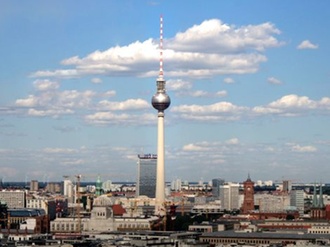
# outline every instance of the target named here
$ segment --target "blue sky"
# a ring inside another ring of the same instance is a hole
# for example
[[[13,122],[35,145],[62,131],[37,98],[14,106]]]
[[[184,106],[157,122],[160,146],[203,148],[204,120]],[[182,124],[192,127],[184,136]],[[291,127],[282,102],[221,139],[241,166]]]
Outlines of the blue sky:
[[[167,82],[166,87],[172,103],[165,113],[166,180],[179,179],[193,181],[207,181],[219,177],[229,181],[245,181],[249,172],[253,180],[275,180],[288,179],[301,182],[328,181],[330,154],[329,114],[330,110],[330,71],[328,59],[330,39],[328,30],[330,1],[266,1],[262,0],[228,1],[141,1],[29,1],[3,0],[0,4],[0,52],[2,60],[0,64],[0,172],[3,181],[21,181],[35,179],[42,181],[61,181],[64,175],[74,176],[82,173],[84,181],[94,181],[100,174],[102,180],[123,181],[136,181],[138,153],[156,153],[157,133],[157,111],[151,107],[151,97],[156,91],[156,80],[159,68],[159,17],[163,14],[164,28],[164,76]]]

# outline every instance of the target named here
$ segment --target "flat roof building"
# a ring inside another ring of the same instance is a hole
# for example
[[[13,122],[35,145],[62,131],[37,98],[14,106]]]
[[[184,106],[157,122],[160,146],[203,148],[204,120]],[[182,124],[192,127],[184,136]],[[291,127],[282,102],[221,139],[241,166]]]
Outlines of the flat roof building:
[[[142,155],[138,155],[138,163],[137,161],[138,168],[138,172],[136,190],[136,196],[140,196],[142,195],[147,196],[151,198],[155,198],[156,190],[156,183],[157,161],[157,155],[153,154],[146,154]]]

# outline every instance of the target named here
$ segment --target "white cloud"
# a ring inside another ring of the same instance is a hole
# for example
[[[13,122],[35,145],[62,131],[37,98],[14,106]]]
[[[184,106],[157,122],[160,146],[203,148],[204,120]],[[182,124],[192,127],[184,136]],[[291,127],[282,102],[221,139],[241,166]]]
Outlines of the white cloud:
[[[171,108],[171,112],[179,114],[181,118],[199,121],[229,121],[238,120],[244,111],[248,110],[249,108],[236,106],[229,102],[219,102],[214,104],[208,105],[186,105],[176,106]]]
[[[213,93],[202,90],[198,90],[194,91],[184,91],[178,94],[179,95],[183,95],[193,97],[202,98],[221,97],[225,97],[227,94],[228,93],[224,90]]]
[[[56,70],[52,71],[48,70],[42,71],[44,70],[37,71],[31,74],[30,76],[33,77],[50,77],[67,78],[73,78],[81,76],[76,69],[64,69],[62,70]]]
[[[318,47],[318,45],[314,44],[308,40],[305,40],[301,42],[297,47],[297,49],[317,49]]]
[[[64,154],[73,153],[77,153],[77,150],[76,149],[60,148],[45,148],[44,147],[43,152],[48,153]]]
[[[306,96],[300,96],[292,94],[290,95],[286,95],[277,100],[270,103],[266,106],[257,106],[252,108],[252,112],[258,114],[276,114],[284,116],[298,116],[307,114],[314,110],[322,110],[322,101],[318,102],[310,99]]]
[[[310,109],[314,109],[317,105],[317,103],[315,101],[311,100],[306,96],[300,96],[292,94],[290,95],[288,95],[284,96],[278,100],[270,103],[269,106],[273,108],[293,108]]]
[[[280,80],[273,77],[270,77],[266,80],[271,84],[279,85],[282,84],[282,80],[281,82]]]
[[[195,25],[184,32],[180,32],[173,38],[173,42],[166,45],[170,48],[177,51],[201,52],[202,51],[208,53],[239,53],[246,52],[249,50],[255,50],[262,51],[269,47],[276,47],[282,44],[272,35],[281,33],[272,23],[265,23],[258,25],[251,25],[239,27],[231,26],[220,21],[222,20],[214,19],[210,20],[207,20],[198,25]]]
[[[82,159],[72,159],[70,160],[66,160],[61,162],[62,165],[67,165],[71,166],[69,165],[75,165],[73,166],[77,165],[81,165],[86,163],[86,161]]]
[[[201,146],[194,144],[188,144],[182,147],[184,148],[181,148],[185,151],[205,151],[209,149],[206,147]]]
[[[189,94],[190,96],[195,97],[204,97],[208,95],[208,92],[202,90],[198,90],[196,91],[191,91]]]
[[[237,138],[233,138],[228,140],[227,139],[226,144],[235,145],[239,144],[239,139]]]
[[[316,152],[317,150],[317,148],[313,146],[307,146],[293,145],[291,148],[292,151],[297,152]]]
[[[38,100],[34,95],[30,95],[25,99],[18,99],[15,101],[15,105],[17,106],[26,107],[33,107],[37,105],[38,104]]]
[[[215,95],[219,97],[223,97],[227,96],[227,91],[223,90],[216,92],[216,94]]]
[[[264,23],[257,25],[252,25],[237,27],[222,23],[220,20],[212,19],[203,22],[190,28],[183,32],[178,33],[172,38],[164,40],[164,46],[163,57],[166,64],[166,75],[170,76],[199,77],[208,77],[220,74],[238,74],[253,73],[258,70],[260,64],[268,60],[262,52],[269,48],[281,46],[282,44],[275,36],[281,33],[272,23]],[[159,57],[158,42],[151,39],[142,42],[137,41],[126,46],[115,46],[103,51],[95,51],[84,57],[75,56],[65,59],[61,63],[65,66],[74,66],[70,69],[60,69],[52,71],[37,71],[31,75],[35,77],[62,77],[66,78],[90,75],[103,75],[116,76],[123,75],[148,77],[157,75],[157,70],[156,68]]]
[[[34,95],[30,95],[26,98],[16,100],[15,103],[16,108],[19,112],[16,114],[25,114],[32,117],[47,117],[58,118],[61,116],[75,113],[85,115],[91,115],[90,112],[107,111],[105,110],[118,111],[143,110],[151,108],[150,102],[143,99],[130,99],[122,101],[111,102],[107,99],[116,95],[116,91],[112,90],[109,90],[103,93],[98,93],[91,90],[80,91],[76,90],[69,90],[59,91],[59,83],[46,80],[38,80],[33,83],[36,89],[36,93]]]
[[[224,77],[224,82],[227,84],[231,84],[235,82],[234,79],[230,78],[231,77],[226,77],[225,79]]]
[[[142,114],[138,115],[122,113],[123,114],[117,114],[110,112],[96,112],[96,113],[84,116],[85,121],[89,124],[105,126],[106,125],[121,125],[125,126],[138,125],[147,125],[154,124],[157,120],[157,118],[155,114]]]
[[[102,83],[102,79],[95,77],[91,79],[91,82],[94,84],[98,84]]]
[[[177,79],[179,80],[168,80],[166,83],[166,89],[169,91],[183,91],[188,90],[192,88],[192,83],[188,81],[185,81],[181,79]]]
[[[106,100],[100,101],[99,104],[100,108],[104,110],[116,111],[121,110],[121,111],[125,110],[129,110],[146,109],[150,108],[150,103],[145,100],[141,99],[128,99],[128,100],[120,102],[113,102]]]
[[[107,97],[112,97],[116,95],[116,91],[112,90],[108,90],[110,91],[106,91],[106,92],[102,94],[102,96]]]
[[[38,90],[40,91],[44,91],[49,90],[58,89],[60,85],[59,84],[58,82],[54,82],[47,79],[43,79],[45,80],[37,80],[33,82],[34,87]]]
[[[73,114],[74,112],[73,110],[67,109],[54,109],[42,110],[32,109],[28,109],[27,114],[27,115],[35,117],[44,117],[49,116],[54,118],[58,118],[60,115]]]

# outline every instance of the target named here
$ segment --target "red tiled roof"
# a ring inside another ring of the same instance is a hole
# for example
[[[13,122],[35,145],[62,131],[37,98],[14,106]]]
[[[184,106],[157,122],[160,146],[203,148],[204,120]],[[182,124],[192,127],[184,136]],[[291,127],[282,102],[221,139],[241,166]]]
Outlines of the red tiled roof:
[[[125,212],[126,214],[126,210],[121,206],[123,205],[117,204],[113,205],[112,206],[113,213],[116,217],[118,215],[122,216]]]

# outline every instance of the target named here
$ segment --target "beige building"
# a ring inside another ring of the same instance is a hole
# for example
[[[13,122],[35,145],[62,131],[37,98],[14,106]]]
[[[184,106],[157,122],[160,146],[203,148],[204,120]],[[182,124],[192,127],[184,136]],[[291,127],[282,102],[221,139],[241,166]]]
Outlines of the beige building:
[[[39,189],[39,184],[37,180],[31,180],[30,185],[30,191],[38,191]]]
[[[0,201],[4,202],[7,204],[8,208],[25,208],[26,194],[27,193],[23,190],[1,190],[0,193]]]
[[[283,212],[287,210],[290,206],[290,196],[287,194],[282,193],[278,194],[270,194],[262,193],[260,194],[255,194],[254,197],[254,204],[259,206],[259,211],[265,213]]]
[[[50,199],[43,197],[37,197],[39,198],[31,197],[27,197],[26,200],[26,208],[44,209],[47,215],[49,215],[50,219],[51,220],[55,219],[56,215],[56,203],[54,199]]]
[[[90,218],[57,218],[50,223],[50,229],[51,233],[58,234],[66,234],[70,233],[79,232],[79,225],[80,227],[80,232],[96,232],[113,231],[136,230],[151,230],[151,222],[157,219],[157,217],[153,218],[130,217],[116,216],[116,212],[113,210],[119,205],[113,205],[112,200],[106,196],[100,196],[94,200],[94,203]]]

